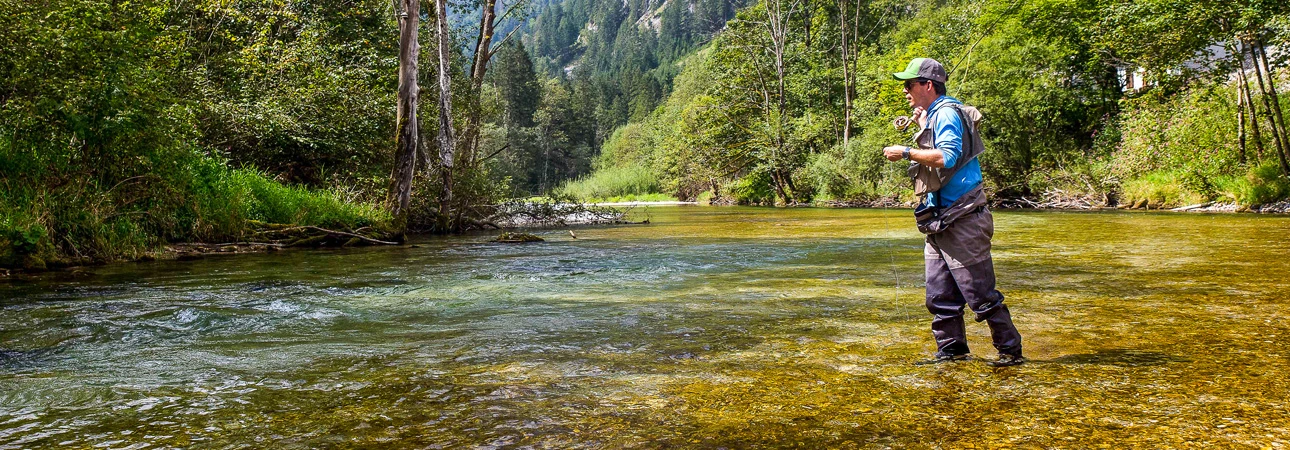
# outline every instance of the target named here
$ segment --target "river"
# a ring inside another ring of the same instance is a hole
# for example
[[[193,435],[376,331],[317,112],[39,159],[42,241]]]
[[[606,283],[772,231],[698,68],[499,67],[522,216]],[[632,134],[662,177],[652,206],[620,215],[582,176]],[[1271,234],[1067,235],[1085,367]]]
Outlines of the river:
[[[493,244],[487,235],[420,238],[415,246],[297,251],[112,265],[0,283],[0,448],[905,448],[1290,447],[1290,237],[1290,216],[996,211],[995,259],[1000,283],[1025,342],[1029,365],[994,370],[981,362],[993,354],[985,324],[968,322],[975,361],[938,365],[912,365],[934,352],[922,292],[922,245],[908,210],[679,207],[632,211],[650,224],[583,228],[539,231],[546,243]]]

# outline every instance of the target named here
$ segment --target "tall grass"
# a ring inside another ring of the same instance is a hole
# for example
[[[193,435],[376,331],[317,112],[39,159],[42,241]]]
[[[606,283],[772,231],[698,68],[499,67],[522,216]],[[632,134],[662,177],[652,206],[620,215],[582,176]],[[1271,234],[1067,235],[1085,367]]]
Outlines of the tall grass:
[[[243,240],[250,235],[252,221],[306,225],[343,229],[383,225],[388,219],[387,213],[376,205],[344,197],[341,192],[313,190],[281,184],[254,170],[236,170],[213,158],[195,155],[170,170],[147,173],[117,181],[111,185],[100,185],[89,176],[67,184],[48,179],[7,179],[0,183],[0,267],[38,266],[44,261],[59,261],[72,258],[99,260],[135,258],[168,242],[202,241],[211,242]]]
[[[594,202],[605,201],[661,201],[674,200],[676,198],[662,194],[662,187],[657,176],[643,166],[616,166],[601,169],[579,179],[567,182],[556,190],[557,195],[569,196],[582,201]]]

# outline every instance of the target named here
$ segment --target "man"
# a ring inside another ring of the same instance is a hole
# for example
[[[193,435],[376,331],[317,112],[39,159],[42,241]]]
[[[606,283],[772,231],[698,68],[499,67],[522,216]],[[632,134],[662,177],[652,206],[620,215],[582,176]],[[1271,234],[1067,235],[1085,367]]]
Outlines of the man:
[[[916,58],[901,72],[893,74],[895,78],[904,81],[904,93],[920,126],[919,147],[891,146],[884,148],[884,156],[891,161],[906,159],[923,166],[929,186],[924,205],[920,205],[920,230],[927,233],[925,250],[926,306],[933,316],[932,329],[938,350],[931,362],[947,362],[969,359],[964,320],[964,305],[972,308],[977,322],[984,321],[989,325],[998,358],[987,363],[996,367],[1023,364],[1021,336],[1013,324],[1003,296],[995,287],[995,275],[990,252],[993,222],[981,190],[982,174],[976,157],[983,149],[972,119],[962,111],[971,109],[946,94],[947,73],[940,63],[930,58]]]

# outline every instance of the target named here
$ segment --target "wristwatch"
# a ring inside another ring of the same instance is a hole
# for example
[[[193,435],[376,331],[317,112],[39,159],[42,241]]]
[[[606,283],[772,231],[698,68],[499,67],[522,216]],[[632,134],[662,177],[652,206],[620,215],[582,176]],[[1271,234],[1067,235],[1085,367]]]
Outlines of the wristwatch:
[[[907,146],[903,149],[902,154],[902,158],[906,160],[910,160],[911,158],[911,151],[910,147]]]

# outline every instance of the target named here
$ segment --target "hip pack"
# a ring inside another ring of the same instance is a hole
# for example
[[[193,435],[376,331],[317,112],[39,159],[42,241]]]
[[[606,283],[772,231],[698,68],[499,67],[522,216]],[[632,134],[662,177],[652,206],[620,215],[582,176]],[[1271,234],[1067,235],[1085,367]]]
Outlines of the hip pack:
[[[961,196],[947,208],[934,207],[921,202],[914,212],[918,229],[924,234],[931,235],[939,233],[945,230],[955,221],[961,217],[977,210],[986,204],[986,199],[982,186],[978,186]]]

